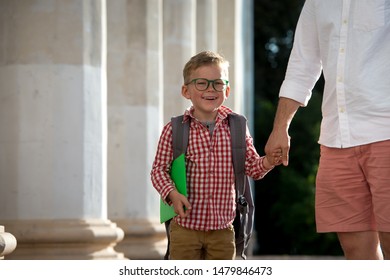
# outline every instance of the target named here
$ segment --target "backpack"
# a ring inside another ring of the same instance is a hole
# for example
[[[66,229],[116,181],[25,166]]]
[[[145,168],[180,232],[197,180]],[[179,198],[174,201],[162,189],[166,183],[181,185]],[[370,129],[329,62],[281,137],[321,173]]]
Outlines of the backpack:
[[[228,117],[229,124],[231,135],[232,157],[235,176],[236,195],[237,201],[236,212],[236,216],[234,220],[233,225],[235,232],[236,254],[238,256],[245,260],[247,257],[247,251],[251,235],[253,230],[254,206],[252,192],[249,179],[245,172],[246,140],[245,142],[246,130],[246,119],[244,116],[234,113],[230,113]],[[172,126],[173,159],[186,152],[188,144],[190,122],[183,123],[183,115],[171,118]],[[165,222],[166,232],[168,240],[167,249],[164,259],[169,259],[169,245],[170,241],[169,234],[169,230],[170,220]]]

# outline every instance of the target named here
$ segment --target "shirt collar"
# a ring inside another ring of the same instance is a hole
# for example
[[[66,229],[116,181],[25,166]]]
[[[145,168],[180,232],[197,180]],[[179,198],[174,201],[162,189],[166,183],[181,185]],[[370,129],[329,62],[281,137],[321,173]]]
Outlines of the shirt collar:
[[[232,110],[229,108],[225,106],[220,106],[218,109],[216,121],[217,122],[221,121],[227,118],[230,113],[232,113]],[[183,117],[183,122],[185,122],[191,119],[196,119],[193,114],[194,110],[194,107],[192,106],[187,109],[186,110]]]

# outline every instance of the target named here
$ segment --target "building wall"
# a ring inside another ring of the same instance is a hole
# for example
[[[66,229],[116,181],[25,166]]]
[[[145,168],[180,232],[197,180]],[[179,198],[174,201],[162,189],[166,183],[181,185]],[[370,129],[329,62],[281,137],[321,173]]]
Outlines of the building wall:
[[[227,105],[251,118],[251,65],[252,55],[251,32],[251,0],[83,0],[44,0],[38,1],[0,0],[0,224],[19,241],[16,249],[5,257],[11,259],[158,259],[162,257],[166,243],[164,226],[159,223],[159,197],[152,187],[149,175],[160,131],[172,115],[182,114],[189,103],[181,97],[182,69],[186,61],[198,51],[209,49],[221,52],[231,62],[230,75],[232,93]]]

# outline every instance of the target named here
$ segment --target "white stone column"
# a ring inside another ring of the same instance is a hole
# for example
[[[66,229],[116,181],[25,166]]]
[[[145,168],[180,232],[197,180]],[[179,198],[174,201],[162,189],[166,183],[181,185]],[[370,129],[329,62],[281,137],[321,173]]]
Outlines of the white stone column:
[[[240,109],[242,90],[239,85],[240,80],[235,78],[236,73],[239,73],[239,65],[241,62],[236,60],[236,39],[239,35],[237,27],[236,2],[241,0],[217,0],[217,9],[218,11],[217,16],[218,26],[217,30],[218,46],[218,51],[230,62],[229,73],[229,80],[231,88],[231,93],[228,99],[224,104],[239,113],[243,113]]]
[[[253,67],[252,63],[253,57],[253,4],[252,0],[217,0],[218,20],[218,51],[222,53],[230,62],[230,67],[229,78],[232,90],[229,98],[225,104],[239,113],[245,114],[249,120],[253,118]]]
[[[4,226],[1,226],[0,224],[0,260],[5,258],[3,257],[13,252],[15,249],[17,245],[17,243],[16,239],[11,233],[5,232]]]
[[[218,0],[218,50],[223,53],[230,63],[230,78],[232,90],[229,98],[226,104],[239,113],[245,114],[250,120],[253,116],[253,67],[252,63],[253,57],[253,15],[253,0]]]
[[[181,95],[181,87],[183,83],[183,76],[182,72],[185,64],[196,51],[196,0],[163,0],[163,39],[164,61],[163,67],[164,75],[164,123],[168,122],[172,116],[183,114],[184,111],[191,103]]]
[[[217,39],[218,41],[217,32],[217,18],[218,12],[217,5],[217,1],[213,0],[197,0],[196,3],[196,48],[198,52],[206,50],[217,51]]]
[[[158,137],[162,127],[162,21],[162,2],[158,0],[118,0],[108,2],[108,125],[109,129],[108,140],[108,194],[109,218],[116,222],[125,232],[125,239],[115,248],[131,259],[161,259],[166,247],[166,236],[164,226],[159,223],[159,196],[152,186],[150,179],[150,173],[156,149]]]
[[[0,176],[0,222],[18,239],[18,247],[9,257],[15,259],[114,259],[123,258],[122,254],[116,252],[112,247],[123,238],[123,231],[107,219],[106,160],[106,61],[105,0],[43,0],[39,1],[3,0],[0,5]]]
[[[239,55],[235,56],[243,62],[241,69],[241,74],[243,93],[243,103],[241,107],[242,113],[243,111],[249,120],[250,120],[248,124],[253,136],[254,134],[254,65],[254,49],[253,26],[253,0],[245,0],[238,3],[240,5],[239,16],[240,27],[241,33],[240,31],[241,36],[235,40],[239,40]]]

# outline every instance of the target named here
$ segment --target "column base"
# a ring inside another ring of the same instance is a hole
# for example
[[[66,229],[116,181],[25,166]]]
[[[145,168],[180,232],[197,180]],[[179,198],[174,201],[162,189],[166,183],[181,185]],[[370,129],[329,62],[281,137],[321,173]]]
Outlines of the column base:
[[[80,260],[103,259],[125,259],[124,255],[115,251],[114,246],[123,239],[124,234],[122,229],[118,228],[115,223],[108,220],[17,220],[15,221],[5,221],[4,224],[9,231],[13,233],[18,241],[18,247],[13,253],[7,256],[7,259],[24,260]]]
[[[146,219],[130,219],[126,220],[114,220],[125,232],[125,237],[115,248],[118,252],[123,252],[126,258],[140,260],[155,260],[162,259],[165,254],[167,243],[165,228],[165,226],[156,221],[150,221]]]
[[[17,245],[17,242],[15,237],[11,234],[7,232],[5,232],[4,226],[0,226],[0,259],[4,259],[4,256],[9,254],[13,252],[15,249]]]

